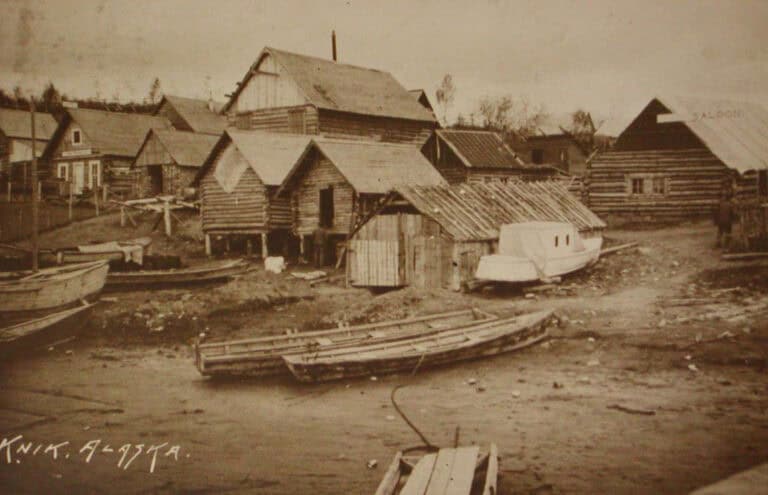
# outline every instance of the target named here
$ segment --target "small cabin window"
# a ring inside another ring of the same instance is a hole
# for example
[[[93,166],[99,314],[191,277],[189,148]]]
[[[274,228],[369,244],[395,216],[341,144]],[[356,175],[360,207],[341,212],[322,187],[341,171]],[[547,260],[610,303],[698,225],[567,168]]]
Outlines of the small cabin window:
[[[654,177],[652,180],[652,190],[654,194],[666,194],[666,179],[663,177]]]
[[[631,181],[632,194],[643,194],[644,192],[644,179],[642,178],[632,178]]]
[[[557,247],[558,247],[559,243],[559,236],[556,235],[554,239],[554,246]]]
[[[570,237],[568,233],[566,236],[566,245],[567,247],[570,243]]]
[[[66,181],[68,180],[68,164],[66,163],[59,163],[57,167],[57,177]]]
[[[532,156],[531,161],[535,164],[543,164],[544,162],[544,150],[542,149],[533,149],[532,152]]]
[[[768,196],[768,170],[759,170],[758,173],[758,194],[761,196]]]
[[[319,195],[320,219],[320,227],[328,228],[332,228],[334,223],[334,211],[333,190],[333,186],[328,187],[320,190]]]
[[[82,142],[81,131],[78,129],[76,129],[72,131],[72,143],[75,144],[81,144]]]

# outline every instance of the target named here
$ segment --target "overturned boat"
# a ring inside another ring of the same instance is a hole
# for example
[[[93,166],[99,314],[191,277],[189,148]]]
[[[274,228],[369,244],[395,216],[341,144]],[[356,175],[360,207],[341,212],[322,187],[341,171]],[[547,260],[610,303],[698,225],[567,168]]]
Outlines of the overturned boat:
[[[546,310],[509,318],[503,318],[468,326],[455,327],[427,335],[387,342],[375,342],[335,349],[321,350],[282,356],[288,368],[300,382],[319,382],[404,371],[413,372],[417,369],[450,364],[461,361],[496,355],[529,346],[547,337],[547,326],[553,318],[553,311]]]
[[[572,224],[558,222],[526,222],[503,225],[500,230],[498,254],[481,256],[475,275],[476,279],[506,282],[530,282],[549,279],[577,271],[595,263],[599,258],[602,245],[602,236],[583,238]]]
[[[366,343],[381,343],[428,335],[447,329],[461,328],[495,320],[497,316],[475,309],[467,309],[404,319],[315,331],[212,343],[199,343],[195,346],[196,366],[203,376],[239,376],[262,377],[288,373],[283,361],[282,356],[322,350],[341,349]]]
[[[130,272],[110,272],[106,282],[107,288],[116,290],[158,286],[158,287],[205,283],[225,280],[243,273],[248,269],[249,265],[246,260],[238,259],[196,267],[164,270],[142,270]]]

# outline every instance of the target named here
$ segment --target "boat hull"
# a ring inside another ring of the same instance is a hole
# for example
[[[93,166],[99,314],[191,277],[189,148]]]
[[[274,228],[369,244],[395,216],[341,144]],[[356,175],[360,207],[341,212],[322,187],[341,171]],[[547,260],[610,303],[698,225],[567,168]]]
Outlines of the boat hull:
[[[476,279],[506,282],[531,282],[547,278],[551,278],[568,274],[584,268],[598,261],[602,244],[602,238],[584,239],[584,250],[547,258],[538,264],[527,258],[497,254],[482,256],[476,272]]]
[[[111,272],[107,278],[106,285],[109,289],[123,288],[131,288],[139,286],[164,286],[203,283],[224,280],[243,273],[247,270],[248,264],[243,260],[236,261],[210,267],[170,270],[154,270],[130,272]]]
[[[104,261],[79,265],[70,265],[67,270],[59,272],[56,268],[41,270],[38,277],[32,276],[19,280],[0,282],[0,313],[32,312],[65,307],[79,301],[99,294],[103,288],[106,281],[109,265]]]
[[[417,369],[440,366],[462,361],[497,355],[532,345],[547,337],[547,328],[553,312],[546,311],[518,318],[501,319],[454,332],[450,330],[436,334],[430,339],[438,343],[430,347],[429,338],[405,340],[400,343],[399,349],[385,349],[360,346],[348,354],[324,355],[320,353],[305,353],[293,356],[283,356],[285,363],[295,378],[304,383],[319,382],[408,371],[412,372]]]
[[[281,356],[303,353],[310,349],[338,349],[367,342],[384,342],[437,332],[442,329],[491,321],[496,319],[495,315],[472,309],[430,315],[402,320],[391,321],[334,329],[216,343],[199,344],[195,346],[196,366],[203,376],[232,377],[237,376],[264,377],[289,373]]]
[[[19,352],[50,344],[56,341],[76,335],[83,328],[82,319],[92,308],[95,304],[90,303],[69,309],[49,314],[45,316],[0,329],[0,357],[11,359],[17,356]]]

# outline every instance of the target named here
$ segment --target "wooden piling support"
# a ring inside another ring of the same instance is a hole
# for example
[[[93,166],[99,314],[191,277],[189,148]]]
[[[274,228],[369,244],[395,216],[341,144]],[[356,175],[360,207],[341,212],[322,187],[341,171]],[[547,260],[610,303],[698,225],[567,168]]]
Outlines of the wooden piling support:
[[[268,234],[266,233],[262,233],[261,236],[261,244],[262,258],[265,259],[269,256],[268,249]]]
[[[253,249],[252,240],[250,237],[246,239],[246,255],[250,257],[253,253]]]
[[[126,223],[126,216],[125,207],[123,206],[121,206],[120,211],[120,225],[121,227],[125,227]]]
[[[170,238],[172,235],[171,217],[170,212],[170,204],[168,201],[164,201],[163,212],[165,231],[165,235]]]
[[[205,251],[206,255],[210,257],[212,254],[211,238],[210,234],[205,234]]]
[[[12,201],[12,183],[10,179],[10,177],[7,186],[7,202],[11,203],[10,202]]]

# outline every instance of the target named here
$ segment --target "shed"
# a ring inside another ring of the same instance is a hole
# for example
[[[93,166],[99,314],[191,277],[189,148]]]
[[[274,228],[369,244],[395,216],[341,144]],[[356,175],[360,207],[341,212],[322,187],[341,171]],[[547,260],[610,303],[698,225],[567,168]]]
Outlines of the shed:
[[[184,189],[191,186],[197,174],[219,138],[216,135],[172,130],[164,130],[151,129],[148,133],[132,165],[136,172],[138,196],[143,197],[155,196],[161,194],[166,194],[182,196]]]
[[[110,192],[122,198],[137,196],[135,177],[131,173],[131,166],[150,129],[171,129],[171,123],[163,117],[132,113],[114,112],[90,109],[69,108],[43,153],[43,160],[49,168],[49,177],[71,184],[74,194],[80,194],[87,190],[92,190],[108,184]],[[68,194],[68,188],[61,188],[61,194]]]
[[[584,237],[601,236],[606,224],[566,189],[564,185],[554,181],[526,182],[508,182],[472,183],[426,187],[401,184],[388,194],[383,206],[364,219],[350,241],[349,282],[355,286],[394,287],[412,285],[418,287],[459,289],[473,278],[480,256],[497,252],[500,225],[541,220],[572,223]]]
[[[485,182],[496,180],[504,182],[513,179],[540,179],[553,175],[556,171],[552,167],[528,165],[506,144],[498,133],[484,130],[456,130],[441,129],[435,131],[422,147],[422,152],[446,179],[451,184],[463,182]]]
[[[293,232],[301,238],[302,253],[306,247],[307,235],[314,234],[319,230],[334,243],[346,237],[353,229],[358,220],[376,207],[378,202],[397,184],[405,183],[417,185],[441,185],[447,183],[415,146],[367,141],[337,140],[325,138],[315,138],[284,181],[281,190],[290,195],[293,214]],[[324,264],[322,260],[316,259],[317,264]]]
[[[768,111],[754,103],[714,100],[689,97],[665,97],[653,99],[619,136],[611,151],[597,155],[590,163],[587,188],[589,205],[598,213],[636,221],[665,221],[710,215],[724,190],[735,188],[741,197],[768,198]]]
[[[218,139],[197,175],[195,183],[199,183],[202,206],[202,229],[205,235],[207,253],[212,254],[212,237],[223,238],[228,243],[231,238],[246,239],[246,249],[250,251],[253,237],[259,237],[263,256],[268,255],[268,233],[276,231],[288,232],[291,227],[290,199],[286,196],[277,197],[277,190],[310,142],[310,137],[252,131],[241,131],[229,129]]]
[[[227,118],[220,113],[224,104],[210,100],[196,99],[169,95],[165,95],[158,105],[155,114],[167,118],[173,125],[175,129],[192,132],[219,135],[224,131],[227,125]]]
[[[337,138],[349,138],[391,142],[407,142],[422,145],[433,129],[439,126],[431,110],[425,107],[388,72],[265,47],[239,83],[223,110],[232,125],[242,129],[255,129],[289,133],[322,135]]]

